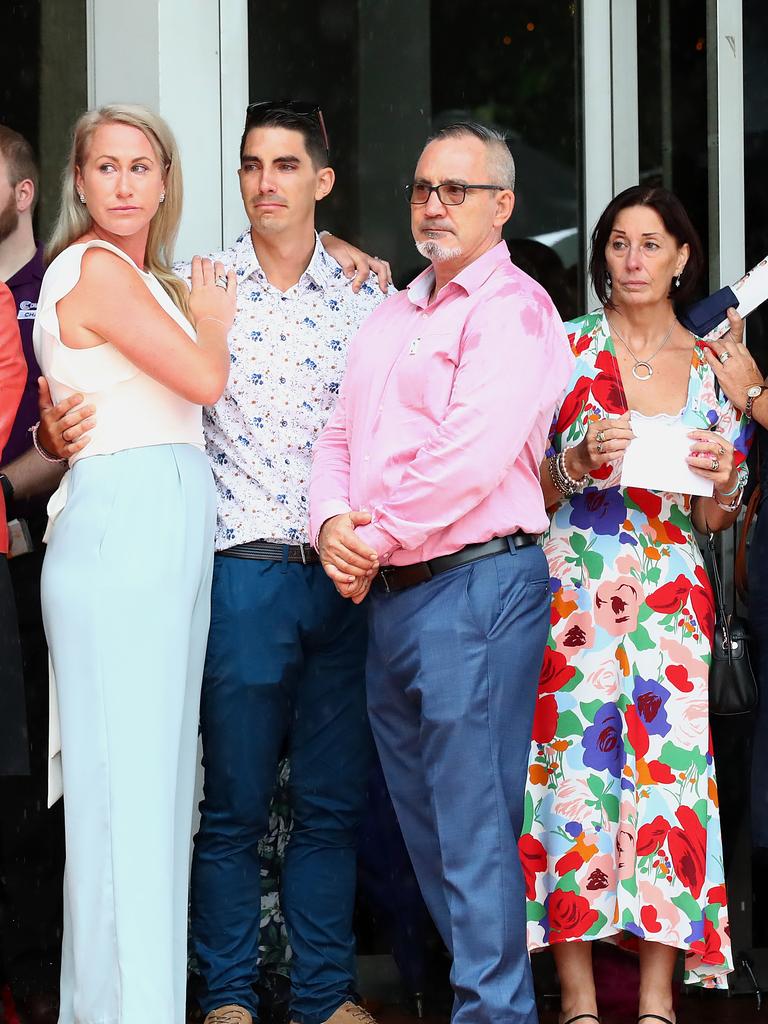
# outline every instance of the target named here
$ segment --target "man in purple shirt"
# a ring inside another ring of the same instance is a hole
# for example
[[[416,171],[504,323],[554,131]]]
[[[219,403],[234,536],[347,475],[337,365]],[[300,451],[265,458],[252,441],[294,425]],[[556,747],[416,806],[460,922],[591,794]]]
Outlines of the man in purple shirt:
[[[538,478],[554,407],[568,379],[572,361],[563,326],[546,292],[511,263],[501,232],[514,207],[514,164],[503,136],[480,125],[465,123],[445,127],[425,146],[408,190],[414,239],[431,266],[404,291],[388,299],[371,314],[354,339],[337,406],[315,445],[310,495],[311,533],[327,572],[341,593],[369,605],[369,639],[366,675],[369,715],[389,789],[427,906],[453,958],[454,1024],[536,1024],[536,1011],[526,945],[525,887],[517,850],[537,684],[549,624],[549,572],[537,536],[549,523]]]
[[[40,585],[47,496],[56,487],[64,469],[44,461],[33,448],[28,428],[38,420],[38,378],[41,373],[33,352],[32,333],[43,269],[42,248],[35,242],[32,219],[37,193],[38,172],[31,146],[19,133],[0,125],[0,280],[4,280],[14,297],[27,371],[25,388],[0,469],[0,484],[4,493],[12,543],[9,565],[18,615],[23,657],[31,775],[0,779],[0,870],[6,881],[2,917],[2,939],[7,977],[24,1022],[44,1024],[56,1021],[61,929],[61,900],[64,849],[62,804],[47,810],[48,692],[47,650],[40,608]]]

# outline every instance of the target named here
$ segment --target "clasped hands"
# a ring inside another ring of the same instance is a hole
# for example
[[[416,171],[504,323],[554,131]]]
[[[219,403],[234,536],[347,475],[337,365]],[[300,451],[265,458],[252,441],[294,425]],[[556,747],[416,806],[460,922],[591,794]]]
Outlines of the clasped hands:
[[[360,604],[366,597],[373,579],[380,569],[377,552],[357,537],[355,531],[358,526],[364,526],[371,522],[371,514],[364,511],[351,511],[330,518],[323,523],[318,539],[318,550],[322,566],[341,596],[350,599],[356,604]]]

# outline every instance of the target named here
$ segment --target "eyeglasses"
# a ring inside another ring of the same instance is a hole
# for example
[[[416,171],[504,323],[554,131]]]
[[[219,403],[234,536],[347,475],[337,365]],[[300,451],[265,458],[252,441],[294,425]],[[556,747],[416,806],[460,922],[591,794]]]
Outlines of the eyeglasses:
[[[501,186],[486,184],[463,184],[445,183],[438,185],[432,185],[420,182],[406,185],[405,190],[407,201],[412,205],[424,205],[429,201],[432,191],[436,193],[440,202],[446,206],[460,205],[465,201],[467,190],[504,190],[505,186]]]
[[[246,113],[246,128],[255,126],[270,113],[283,111],[314,120],[320,128],[324,146],[328,155],[330,151],[329,140],[321,108],[317,104],[291,100],[282,100],[280,101],[262,101],[249,104]]]

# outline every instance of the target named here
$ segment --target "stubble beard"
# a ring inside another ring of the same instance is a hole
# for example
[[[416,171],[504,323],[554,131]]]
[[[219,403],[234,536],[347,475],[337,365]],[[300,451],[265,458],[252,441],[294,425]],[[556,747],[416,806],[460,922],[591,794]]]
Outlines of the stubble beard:
[[[16,231],[19,221],[19,214],[16,205],[15,195],[12,193],[9,197],[7,204],[0,212],[0,244]]]

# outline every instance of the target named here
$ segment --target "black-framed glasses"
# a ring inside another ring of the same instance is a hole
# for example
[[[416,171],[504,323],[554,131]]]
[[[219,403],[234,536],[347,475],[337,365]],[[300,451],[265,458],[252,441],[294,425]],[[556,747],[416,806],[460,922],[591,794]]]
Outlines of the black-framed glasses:
[[[270,113],[283,111],[313,120],[319,126],[326,152],[330,153],[329,139],[322,111],[319,105],[315,103],[291,100],[283,100],[277,101],[270,100],[255,102],[248,105],[246,113],[246,128],[254,127]]]
[[[446,206],[453,206],[461,204],[465,201],[467,190],[504,190],[505,186],[489,184],[470,184],[444,183],[437,185],[431,185],[426,183],[419,182],[405,185],[406,200],[412,205],[424,205],[428,202],[432,192],[436,193],[440,202]]]

